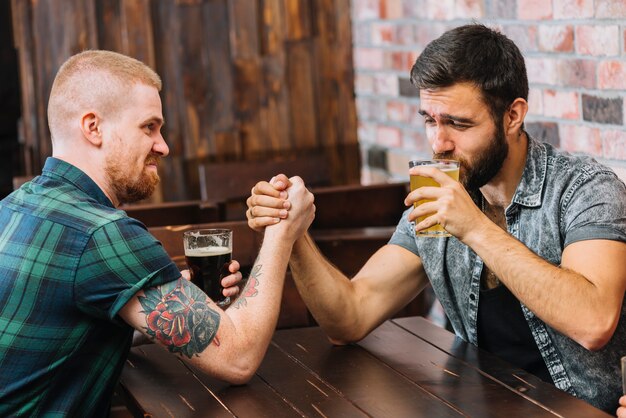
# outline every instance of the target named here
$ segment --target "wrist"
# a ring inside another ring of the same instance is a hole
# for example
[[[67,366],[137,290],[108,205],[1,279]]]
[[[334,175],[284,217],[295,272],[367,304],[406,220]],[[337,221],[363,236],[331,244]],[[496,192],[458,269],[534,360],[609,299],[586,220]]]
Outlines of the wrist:
[[[264,240],[275,240],[282,243],[292,246],[296,238],[290,232],[289,228],[279,224],[275,224],[265,228],[264,236]]]
[[[501,229],[501,228],[486,217],[484,219],[477,223],[463,237],[459,237],[459,240],[469,247],[475,250],[474,251],[486,242],[493,241],[499,232],[507,234],[507,231]]]

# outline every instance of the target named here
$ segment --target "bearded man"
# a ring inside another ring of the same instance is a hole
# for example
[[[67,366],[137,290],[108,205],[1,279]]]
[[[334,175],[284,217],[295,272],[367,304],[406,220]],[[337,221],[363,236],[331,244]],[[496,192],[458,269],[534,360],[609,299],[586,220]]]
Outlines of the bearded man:
[[[116,206],[148,197],[159,181],[156,165],[169,151],[160,131],[164,123],[159,92],[162,81],[152,69],[132,58],[109,51],[86,51],[69,58],[60,68],[53,85],[47,109],[54,155],[46,161],[42,174],[0,202],[0,392],[0,416],[108,416],[112,394],[128,353],[134,328],[215,377],[240,385],[254,374],[266,350],[277,321],[285,273],[292,244],[314,218],[313,198],[300,181],[292,194],[292,209],[297,213],[298,225],[287,223],[266,228],[264,241],[250,279],[242,296],[246,300],[223,312],[203,291],[184,278],[159,243],[141,223],[129,217]],[[231,275],[223,280],[226,296],[236,295],[235,283],[241,279],[237,262],[230,264]]]
[[[410,193],[404,203],[411,207],[404,213],[389,244],[377,251],[351,281],[324,259],[307,234],[296,241],[290,262],[291,270],[302,297],[331,340],[341,344],[359,340],[408,303],[430,282],[457,336],[495,354],[567,392],[609,412],[615,412],[621,392],[620,357],[626,354],[626,308],[623,304],[626,284],[626,188],[611,170],[586,157],[569,155],[530,137],[523,127],[527,111],[528,83],[523,56],[514,43],[503,35],[476,23],[451,30],[429,44],[412,67],[411,81],[420,91],[419,113],[424,117],[426,135],[435,156],[461,161],[461,182],[455,182],[444,173],[431,167],[412,168],[410,173],[431,177],[442,187],[422,187]],[[253,190],[247,214],[250,226],[259,230],[277,220],[283,203],[274,184],[259,182]],[[437,224],[442,225],[452,238],[431,238],[415,236],[417,232]],[[433,200],[413,208],[413,203],[425,199]],[[286,185],[289,179],[277,176]]]

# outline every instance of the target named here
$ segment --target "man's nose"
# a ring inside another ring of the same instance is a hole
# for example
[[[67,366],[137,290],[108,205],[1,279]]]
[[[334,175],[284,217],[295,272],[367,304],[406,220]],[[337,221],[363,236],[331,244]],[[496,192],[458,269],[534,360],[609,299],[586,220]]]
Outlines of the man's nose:
[[[430,142],[433,153],[438,154],[448,152],[454,150],[454,143],[447,134],[446,129],[439,127],[434,127],[431,131],[429,137]]]
[[[159,134],[158,138],[154,144],[152,149],[154,153],[155,153],[163,157],[167,156],[169,153],[169,148],[161,134]]]

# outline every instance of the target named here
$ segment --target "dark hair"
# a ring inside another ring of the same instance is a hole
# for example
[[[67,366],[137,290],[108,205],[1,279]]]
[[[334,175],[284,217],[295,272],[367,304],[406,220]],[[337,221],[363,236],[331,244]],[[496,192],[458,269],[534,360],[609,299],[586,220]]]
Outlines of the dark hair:
[[[482,93],[484,101],[489,108],[494,121],[500,120],[505,111],[516,98],[528,99],[528,80],[523,56],[515,43],[502,34],[481,24],[470,24],[450,30],[428,44],[411,69],[411,83],[419,89],[431,89],[450,86],[462,82],[468,82],[477,86]]]

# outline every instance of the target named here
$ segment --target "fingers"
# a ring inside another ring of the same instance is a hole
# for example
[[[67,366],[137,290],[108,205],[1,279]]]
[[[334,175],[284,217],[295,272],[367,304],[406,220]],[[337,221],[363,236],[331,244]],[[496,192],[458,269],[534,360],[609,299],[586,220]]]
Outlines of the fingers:
[[[286,189],[292,185],[291,181],[290,180],[286,175],[282,174],[278,174],[278,175],[272,178],[269,183],[273,186],[278,190],[281,191]]]
[[[237,286],[233,286],[229,287],[224,287],[222,293],[225,297],[230,297],[232,298],[238,295],[240,291],[239,287]]]
[[[288,194],[285,190],[278,192],[271,184],[264,182],[259,182],[252,190],[252,194],[246,201],[248,208],[246,215],[249,227],[255,231],[262,232],[265,227],[271,225],[278,223],[281,219],[287,218],[289,209],[291,208],[291,203],[286,200]],[[282,174],[272,179],[273,182],[280,185],[287,184],[292,185],[291,181]]]
[[[440,187],[430,187],[426,186],[424,187],[420,187],[414,190],[408,194],[404,201],[405,206],[409,206],[415,203],[421,204],[421,201],[430,200],[435,200],[443,196],[446,192]]]
[[[449,184],[456,181],[442,171],[434,167],[422,166],[419,166],[410,168],[409,173],[414,176],[416,175],[431,178],[441,185],[443,186]]]
[[[187,269],[185,269],[181,271],[181,276],[185,279],[189,281],[191,280],[191,278],[190,271]]]
[[[222,278],[221,283],[223,290],[223,295],[227,297],[231,297],[236,296],[239,292],[239,288],[238,286],[242,279],[242,275],[240,271],[240,265],[238,261],[232,260],[228,266],[228,270],[231,274]]]
[[[236,260],[232,260],[229,264],[228,269],[231,273],[235,273],[239,271],[240,269],[240,263]]]
[[[276,198],[281,198],[281,193],[285,194],[284,190],[279,190],[270,183],[265,181],[261,181],[256,184],[251,190],[251,196],[255,196],[260,195],[270,196]],[[278,183],[281,184],[283,183]]]

